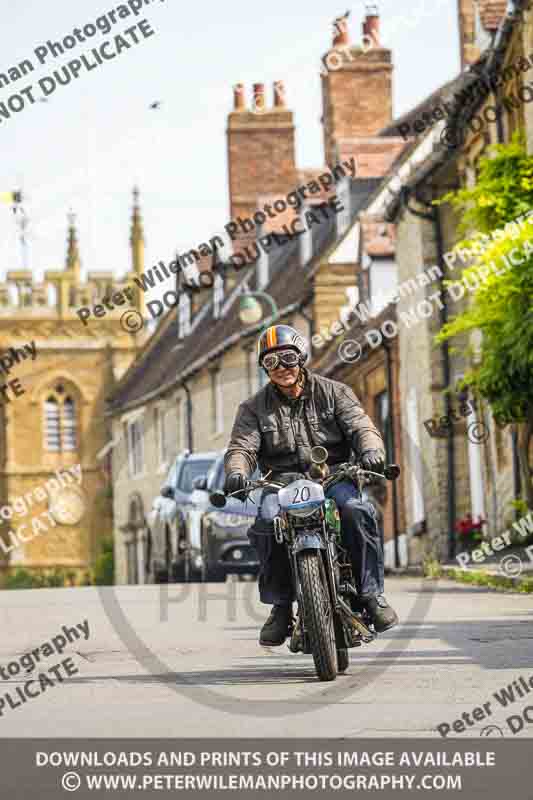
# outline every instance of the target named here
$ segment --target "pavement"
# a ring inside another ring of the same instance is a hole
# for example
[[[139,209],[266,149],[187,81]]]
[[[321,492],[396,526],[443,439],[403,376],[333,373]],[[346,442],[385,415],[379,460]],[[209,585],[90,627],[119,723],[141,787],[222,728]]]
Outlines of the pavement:
[[[528,696],[518,698],[511,710],[498,707],[493,695],[516,679],[533,680],[533,596],[492,591],[447,580],[429,580],[418,577],[388,577],[385,594],[400,616],[401,624],[369,645],[351,650],[349,671],[331,684],[317,681],[311,656],[290,654],[286,646],[268,649],[257,645],[258,631],[269,610],[258,602],[256,583],[228,582],[224,584],[21,590],[0,592],[0,666],[6,675],[7,665],[62,634],[62,627],[88,623],[88,639],[78,627],[79,638],[65,643],[65,652],[42,655],[38,668],[42,673],[69,657],[77,672],[59,682],[49,670],[53,685],[46,684],[35,697],[13,708],[3,705],[0,718],[0,737],[207,737],[293,737],[314,735],[339,739],[355,737],[440,737],[436,726],[456,719],[491,700],[493,712],[489,721],[505,731],[505,718],[527,704]],[[2,696],[13,695],[36,673],[0,679]],[[473,723],[458,737],[479,736],[488,721]],[[533,725],[526,724],[517,736],[531,737]]]

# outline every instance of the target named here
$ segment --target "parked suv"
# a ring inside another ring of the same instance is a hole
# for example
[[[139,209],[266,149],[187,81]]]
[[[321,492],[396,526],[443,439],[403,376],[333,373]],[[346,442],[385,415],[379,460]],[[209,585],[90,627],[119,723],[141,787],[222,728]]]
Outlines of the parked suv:
[[[178,455],[171,467],[158,496],[154,499],[150,519],[151,534],[148,557],[149,581],[156,583],[187,580],[190,569],[190,549],[187,539],[187,529],[185,523],[186,512],[191,506],[191,496],[194,489],[193,484],[194,479],[207,473],[214,463],[217,453],[213,451],[194,453],[184,451]]]
[[[192,505],[187,514],[188,540],[191,544],[192,552],[191,562],[201,580],[208,582],[224,582],[227,574],[257,575],[259,567],[256,549],[250,544],[247,533],[257,515],[257,506],[249,498],[245,503],[235,498],[228,498],[224,508],[217,508],[209,502],[209,493],[224,487],[224,453],[221,453],[206,476],[197,478],[195,482],[195,491],[192,496]],[[257,480],[261,475],[256,471],[251,478]],[[257,504],[256,491],[252,497]]]

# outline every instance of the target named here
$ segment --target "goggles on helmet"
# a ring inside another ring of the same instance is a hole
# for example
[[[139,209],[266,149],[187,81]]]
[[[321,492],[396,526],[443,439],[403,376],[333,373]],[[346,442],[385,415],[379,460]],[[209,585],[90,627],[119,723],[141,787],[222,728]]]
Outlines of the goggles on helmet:
[[[299,364],[300,356],[295,350],[287,349],[265,354],[262,360],[262,366],[268,371],[274,370],[280,365],[287,368],[291,368],[296,366]]]

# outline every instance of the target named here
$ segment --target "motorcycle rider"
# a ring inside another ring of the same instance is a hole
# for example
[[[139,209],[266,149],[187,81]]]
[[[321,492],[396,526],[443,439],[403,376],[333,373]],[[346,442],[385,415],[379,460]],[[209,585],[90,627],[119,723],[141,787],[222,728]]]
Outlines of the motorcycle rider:
[[[304,367],[308,355],[305,339],[289,325],[272,325],[258,339],[258,363],[267,373],[270,381],[253,396],[239,406],[224,461],[226,477],[224,489],[226,493],[241,492],[258,463],[263,474],[272,470],[269,479],[276,481],[281,477],[296,479],[309,469],[311,447],[323,445],[329,452],[327,464],[330,468],[348,460],[353,449],[362,468],[382,473],[385,455],[382,438],[350,388],[343,383],[317,375]],[[366,609],[377,631],[382,632],[397,624],[399,618],[383,596],[384,571],[382,530],[378,527],[376,511],[371,503],[363,500],[353,482],[343,481],[329,488],[326,495],[335,499],[340,515],[343,541],[350,554],[360,605]],[[249,532],[250,540],[257,550],[260,564],[259,589],[261,602],[274,606],[260,633],[260,645],[282,645],[289,633],[294,598],[287,551],[272,535],[273,523],[262,517],[260,506],[257,518]]]

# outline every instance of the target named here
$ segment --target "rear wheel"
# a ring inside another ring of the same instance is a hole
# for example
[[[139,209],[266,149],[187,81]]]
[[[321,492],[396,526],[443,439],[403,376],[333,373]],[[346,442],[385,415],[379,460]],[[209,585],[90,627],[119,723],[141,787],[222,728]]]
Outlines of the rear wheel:
[[[302,593],[304,618],[304,625],[309,638],[317,675],[321,681],[331,681],[336,679],[338,667],[333,614],[329,594],[323,582],[319,553],[315,552],[304,551],[298,557]]]

